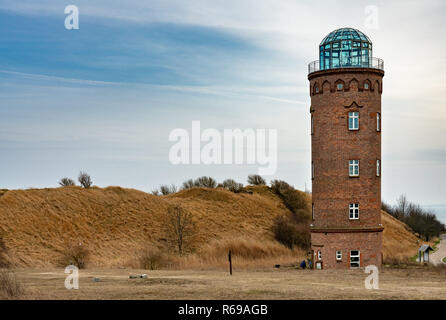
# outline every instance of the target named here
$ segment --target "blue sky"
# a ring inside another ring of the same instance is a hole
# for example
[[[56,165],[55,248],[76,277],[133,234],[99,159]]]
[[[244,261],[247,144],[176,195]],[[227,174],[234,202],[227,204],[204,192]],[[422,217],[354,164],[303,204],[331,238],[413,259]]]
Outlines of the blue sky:
[[[409,199],[424,204],[444,204],[446,185],[446,118],[444,90],[446,70],[445,45],[437,40],[445,38],[444,18],[446,5],[441,1],[347,1],[315,3],[308,1],[87,1],[22,1],[0,0],[0,186],[6,188],[55,187],[62,176],[76,177],[80,169],[88,171],[98,186],[118,185],[149,191],[160,184],[180,184],[188,178],[209,174],[219,180],[231,177],[245,183],[247,175],[258,171],[256,166],[173,166],[168,162],[169,132],[176,128],[190,129],[192,120],[200,120],[203,128],[276,128],[279,136],[278,170],[272,178],[284,179],[299,188],[310,187],[310,164],[309,107],[307,63],[317,59],[318,44],[325,35],[338,27],[351,26],[364,31],[374,41],[374,55],[384,59],[386,69],[383,100],[383,199],[392,202],[399,194],[406,193]],[[64,8],[69,4],[78,5],[80,13],[80,30],[66,30]],[[379,28],[367,30],[365,8],[368,4],[379,8]]]

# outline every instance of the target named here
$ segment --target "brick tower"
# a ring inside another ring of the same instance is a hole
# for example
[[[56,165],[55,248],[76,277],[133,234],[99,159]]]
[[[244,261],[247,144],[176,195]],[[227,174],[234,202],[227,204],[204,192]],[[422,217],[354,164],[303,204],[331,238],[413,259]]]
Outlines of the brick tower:
[[[312,254],[315,268],[338,269],[365,267],[369,265],[381,266],[382,260],[381,249],[382,245],[381,202],[381,105],[382,81],[384,74],[383,61],[372,56],[372,43],[366,35],[356,29],[342,28],[332,32],[323,39],[319,47],[320,60],[310,63],[308,77],[310,84],[311,107],[312,175],[312,207],[311,242]]]

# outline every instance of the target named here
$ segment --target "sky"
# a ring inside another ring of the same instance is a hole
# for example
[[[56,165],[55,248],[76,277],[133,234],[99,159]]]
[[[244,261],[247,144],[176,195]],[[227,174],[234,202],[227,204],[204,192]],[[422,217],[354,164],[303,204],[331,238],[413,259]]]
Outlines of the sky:
[[[258,165],[173,165],[169,160],[169,134],[176,128],[191,130],[192,121],[200,121],[202,128],[226,129],[267,128],[276,129],[278,136],[278,170],[265,179],[283,179],[299,189],[311,189],[310,98],[308,94],[307,64],[318,59],[318,44],[332,30],[342,27],[354,27],[366,33],[373,42],[374,56],[385,59],[384,91],[382,97],[382,199],[392,204],[400,194],[406,194],[409,200],[425,205],[446,205],[446,115],[444,90],[446,81],[445,29],[446,3],[440,0],[420,1],[227,1],[210,0],[194,1],[90,0],[86,1],[34,0],[0,0],[0,187],[14,189],[56,187],[59,179],[66,176],[76,178],[80,170],[88,171],[97,186],[119,185],[149,192],[161,184],[180,184],[187,179],[209,174],[220,182],[229,177],[245,183],[248,174],[257,173]],[[65,29],[65,7],[72,4],[79,8],[79,30]],[[374,6],[373,16],[367,11],[369,6]]]

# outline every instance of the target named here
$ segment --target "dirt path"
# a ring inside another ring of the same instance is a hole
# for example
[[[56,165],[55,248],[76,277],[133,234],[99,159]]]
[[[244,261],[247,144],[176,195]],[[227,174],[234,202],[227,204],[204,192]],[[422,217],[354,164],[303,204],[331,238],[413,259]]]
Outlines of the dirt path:
[[[445,256],[446,258],[446,234],[442,234],[440,238],[441,238],[441,242],[438,244],[437,249],[437,250],[430,255],[430,262],[435,265],[438,265],[443,263],[442,260]]]

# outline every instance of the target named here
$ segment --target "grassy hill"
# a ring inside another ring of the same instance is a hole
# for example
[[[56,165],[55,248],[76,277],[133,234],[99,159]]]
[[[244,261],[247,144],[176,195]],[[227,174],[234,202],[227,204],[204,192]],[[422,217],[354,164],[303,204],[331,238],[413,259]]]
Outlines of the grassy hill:
[[[197,235],[194,242],[195,254],[174,261],[178,267],[217,266],[225,264],[227,251],[230,247],[242,256],[252,258],[239,261],[240,265],[250,265],[249,260],[256,260],[255,265],[272,265],[272,263],[295,263],[305,255],[302,250],[290,250],[274,240],[271,230],[275,216],[290,213],[279,197],[265,187],[247,187],[248,193],[233,193],[223,189],[194,188],[166,196],[156,196],[136,190],[117,187],[81,189],[80,187],[63,187],[65,188],[17,190],[5,191],[0,196],[0,235],[7,249],[8,260],[14,265],[20,267],[40,267],[62,265],[64,252],[72,245],[80,243],[89,250],[89,265],[99,267],[138,267],[140,252],[150,244],[159,244],[165,241],[164,226],[168,207],[173,204],[180,204],[192,213],[197,227]],[[403,257],[413,256],[416,252],[418,245],[416,236],[402,223],[383,212],[384,236],[384,255],[389,256],[395,253]],[[304,197],[311,201],[308,195],[298,192]]]

